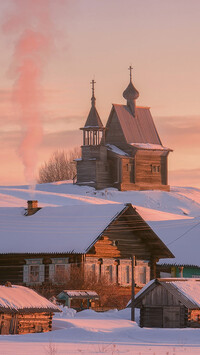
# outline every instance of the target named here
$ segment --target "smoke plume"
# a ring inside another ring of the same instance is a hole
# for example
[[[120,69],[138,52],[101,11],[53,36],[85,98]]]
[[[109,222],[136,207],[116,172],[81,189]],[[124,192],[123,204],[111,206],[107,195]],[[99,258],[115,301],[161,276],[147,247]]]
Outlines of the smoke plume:
[[[43,133],[42,124],[42,111],[41,106],[43,97],[42,80],[45,67],[52,48],[52,37],[53,30],[50,18],[50,4],[51,0],[14,0],[12,3],[12,11],[6,19],[3,28],[4,33],[13,44],[13,56],[10,63],[10,68],[9,72],[13,81],[13,97],[14,107],[18,121],[21,127],[22,135],[22,140],[19,146],[18,152],[20,156],[24,166],[25,177],[27,182],[31,186],[35,184],[35,170],[36,166],[38,149],[41,142]]]

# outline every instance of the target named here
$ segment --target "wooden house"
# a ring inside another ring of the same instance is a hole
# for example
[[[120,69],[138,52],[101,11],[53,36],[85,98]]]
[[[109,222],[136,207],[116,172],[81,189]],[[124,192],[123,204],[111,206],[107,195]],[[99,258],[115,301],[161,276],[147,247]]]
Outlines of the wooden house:
[[[20,334],[42,332],[52,331],[52,317],[55,312],[61,312],[58,306],[55,305],[29,288],[21,286],[11,285],[12,284],[7,282],[5,286],[0,286],[0,335],[11,334]]]
[[[77,160],[77,185],[88,185],[100,189],[111,187],[115,187],[121,190],[151,190],[155,189],[169,191],[167,165],[167,160],[170,149],[163,146],[152,118],[149,107],[137,107],[136,103],[139,93],[134,86],[132,82],[131,67],[130,68],[130,82],[123,95],[127,102],[126,105],[120,105],[114,104],[111,111],[105,128],[98,113],[95,105],[94,86],[94,79],[92,82],[92,105],[84,127],[82,129],[83,133],[82,158]]]
[[[140,308],[140,327],[172,328],[193,327],[200,327],[200,279],[196,279],[172,278],[170,279],[156,279],[151,281],[136,295],[134,305],[136,308]]]
[[[99,204],[71,205],[56,207],[46,207],[39,209],[34,201],[35,214],[29,215],[29,211],[24,212],[22,208],[0,208],[1,239],[0,256],[0,282],[4,284],[7,279],[15,284],[28,285],[39,285],[45,283],[55,283],[59,282],[58,274],[67,280],[74,265],[82,268],[86,278],[89,273],[97,278],[104,277],[110,284],[115,283],[121,286],[131,286],[131,255],[134,254],[136,258],[136,284],[141,286],[156,276],[156,262],[161,258],[173,258],[173,254],[143,219],[132,205],[97,200]]]
[[[59,301],[66,306],[70,308],[73,308],[79,311],[84,309],[88,309],[91,308],[92,303],[94,305],[96,301],[99,301],[99,297],[97,293],[95,291],[87,290],[63,290],[62,292],[57,295],[57,300]]]

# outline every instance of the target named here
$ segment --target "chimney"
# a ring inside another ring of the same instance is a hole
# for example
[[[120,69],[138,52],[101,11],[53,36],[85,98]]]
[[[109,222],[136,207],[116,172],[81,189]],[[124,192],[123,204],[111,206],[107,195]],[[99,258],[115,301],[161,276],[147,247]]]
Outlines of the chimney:
[[[27,209],[26,216],[29,216],[34,214],[39,210],[41,209],[38,206],[38,201],[36,200],[28,200],[27,203]]]

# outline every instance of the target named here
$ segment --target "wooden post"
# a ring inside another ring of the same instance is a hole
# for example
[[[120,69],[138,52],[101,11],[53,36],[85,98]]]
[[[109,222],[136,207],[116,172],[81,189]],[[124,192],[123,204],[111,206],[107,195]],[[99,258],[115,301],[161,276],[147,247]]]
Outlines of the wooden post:
[[[131,306],[131,321],[135,321],[135,310],[134,306],[135,294],[135,257],[133,254],[131,258],[132,262],[132,289]]]
[[[156,278],[156,260],[157,262],[156,258],[152,257],[151,256],[150,263],[150,278],[151,280]]]

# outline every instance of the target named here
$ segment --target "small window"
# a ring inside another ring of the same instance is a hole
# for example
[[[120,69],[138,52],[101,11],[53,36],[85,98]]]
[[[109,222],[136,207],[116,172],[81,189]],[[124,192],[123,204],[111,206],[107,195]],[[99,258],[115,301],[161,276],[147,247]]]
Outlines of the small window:
[[[160,166],[158,165],[151,165],[151,173],[159,173],[160,171]]]

